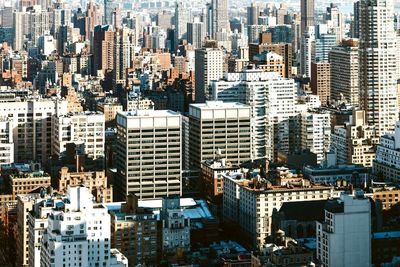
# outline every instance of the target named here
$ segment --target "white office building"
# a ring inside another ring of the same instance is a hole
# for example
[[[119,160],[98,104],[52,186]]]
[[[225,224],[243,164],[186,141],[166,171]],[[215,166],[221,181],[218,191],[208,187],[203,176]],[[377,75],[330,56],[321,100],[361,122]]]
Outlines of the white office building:
[[[85,154],[92,159],[96,159],[104,157],[105,133],[105,118],[103,113],[85,112],[81,112],[79,113],[71,113],[64,115],[54,117],[53,138],[52,147],[53,145],[53,154],[62,157],[67,148],[67,144],[76,144],[76,151],[80,154]]]
[[[297,87],[293,79],[282,79],[278,73],[270,72],[264,72],[261,70],[246,70],[236,73],[227,73],[224,79],[211,82],[212,93],[215,100],[221,100],[227,102],[238,102],[251,106],[252,126],[252,144],[253,148],[252,155],[253,159],[266,157],[272,160],[275,152],[280,151],[287,152],[289,149],[289,120],[297,114]]]
[[[173,195],[181,195],[182,191],[181,187],[182,169],[182,118],[180,114],[169,110],[138,110],[129,112],[117,112],[117,150],[116,161],[118,185],[118,194],[117,198],[124,199],[127,194],[134,193],[139,199],[152,198],[156,198]]]
[[[0,118],[0,166],[4,164],[9,164],[14,162],[14,151],[13,132],[12,123],[11,119],[2,117],[4,118]]]
[[[357,192],[353,195],[342,194],[339,199],[332,199],[327,202],[325,208],[325,220],[322,222],[317,221],[317,257],[325,266],[334,267],[360,267],[371,266],[371,204],[369,199],[365,197],[362,192]]]

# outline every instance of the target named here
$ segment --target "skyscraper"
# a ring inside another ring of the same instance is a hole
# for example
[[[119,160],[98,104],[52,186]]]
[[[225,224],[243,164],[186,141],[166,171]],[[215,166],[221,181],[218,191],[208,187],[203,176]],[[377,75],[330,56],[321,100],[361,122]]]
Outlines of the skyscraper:
[[[223,52],[221,49],[213,48],[204,48],[195,50],[195,92],[196,103],[203,103],[207,100],[211,100],[211,94],[209,89],[209,85],[210,81],[215,80],[220,80],[223,76],[223,67],[224,61],[223,56]]]
[[[313,26],[314,26],[314,0],[301,0],[301,34],[302,34],[307,31],[308,27]]]
[[[187,23],[191,22],[191,11],[184,2],[177,2],[175,8],[175,28],[176,40],[182,39],[186,39],[187,37]]]
[[[114,9],[118,7],[118,5],[115,0],[104,0],[104,21],[103,19],[104,24],[111,24],[112,22],[112,14]]]
[[[134,193],[139,199],[152,198],[156,198],[173,195],[181,195],[182,150],[181,147],[182,140],[181,115],[172,111],[164,110],[138,110],[130,112],[119,112],[117,115],[117,145],[118,147],[116,164],[117,170],[119,199],[124,199],[127,194]]]
[[[258,5],[253,2],[250,7],[247,8],[247,24],[250,25],[257,25],[258,23],[258,18],[260,14],[260,9]]]
[[[199,21],[198,18],[195,18],[194,22],[190,23],[187,24],[187,32],[188,42],[193,45],[193,48],[196,49],[201,48],[204,41],[205,35],[204,27],[204,23]]]
[[[212,12],[212,37],[213,35],[214,37],[217,32],[221,32],[224,30],[228,32],[230,28],[229,24],[228,11],[228,0],[212,0],[211,4]]]
[[[394,22],[393,15],[394,13],[392,0],[360,0],[360,28],[359,51],[360,73],[359,79],[360,83],[361,106],[366,112],[367,123],[376,125],[377,135],[380,136],[393,129],[398,118],[397,85],[397,68],[396,63],[397,59],[396,36],[394,29]]]

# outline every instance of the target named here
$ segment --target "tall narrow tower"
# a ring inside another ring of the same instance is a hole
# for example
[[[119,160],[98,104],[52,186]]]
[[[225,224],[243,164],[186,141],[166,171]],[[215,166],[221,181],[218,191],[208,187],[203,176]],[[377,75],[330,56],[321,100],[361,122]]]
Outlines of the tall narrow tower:
[[[377,135],[380,136],[394,129],[395,124],[398,119],[398,107],[396,85],[397,87],[396,74],[396,61],[397,57],[396,42],[396,35],[394,29],[394,22],[393,17],[394,13],[392,0],[360,0],[360,33],[359,46],[360,82],[361,106],[366,112],[367,123],[376,125]]]
[[[212,6],[212,34],[214,37],[217,32],[221,32],[224,30],[228,32],[230,28],[229,24],[228,11],[228,0],[212,0],[211,4]]]
[[[301,0],[301,34],[302,34],[308,30],[308,27],[313,26],[314,26],[314,0]]]

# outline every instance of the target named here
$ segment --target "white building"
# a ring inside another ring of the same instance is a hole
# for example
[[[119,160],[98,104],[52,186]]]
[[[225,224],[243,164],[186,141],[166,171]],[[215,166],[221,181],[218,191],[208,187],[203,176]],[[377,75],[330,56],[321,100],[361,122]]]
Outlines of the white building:
[[[0,166],[4,164],[9,164],[14,162],[14,152],[13,131],[12,122],[10,119],[6,118],[2,117],[4,118],[0,118]]]
[[[199,22],[199,18],[196,17],[192,23],[188,23],[187,26],[187,38],[188,42],[192,45],[194,49],[198,49],[202,47],[205,37],[205,28],[203,22]]]
[[[394,28],[394,9],[393,7],[394,1],[390,0],[360,0],[360,35],[359,44],[360,86],[361,106],[366,112],[366,119],[369,125],[375,125],[377,134],[379,137],[393,130],[395,124],[399,117],[397,85],[397,61],[398,51],[396,45],[396,34]]]
[[[400,178],[400,121],[395,124],[395,132],[381,136],[380,141],[376,149],[376,155],[375,160],[373,163],[373,173],[378,176],[380,176],[386,180],[398,182]]]
[[[173,195],[181,195],[182,161],[182,120],[181,115],[175,112],[167,110],[138,110],[130,112],[117,112],[117,146],[116,165],[118,178],[119,194],[120,199],[124,199],[129,193],[135,194],[139,199],[150,198],[155,198]]]
[[[303,77],[311,77],[311,63],[313,60],[315,56],[315,30],[313,26],[309,26],[307,31],[305,32],[301,38],[300,49],[300,72]]]
[[[60,157],[65,153],[67,144],[74,143],[78,152],[81,154],[86,154],[91,158],[96,159],[104,157],[105,133],[105,119],[104,114],[91,112],[82,112],[80,113],[72,113],[65,115],[54,117],[53,136],[53,154],[54,154]]]
[[[253,147],[252,156],[253,159],[265,157],[272,159],[274,156],[274,152],[280,151],[287,152],[289,149],[289,120],[297,114],[297,95],[296,97],[297,87],[293,79],[283,79],[276,73],[263,72],[262,70],[246,70],[236,73],[227,73],[224,79],[211,82],[211,86],[213,95],[213,99],[228,102],[238,102],[251,106],[252,126],[252,143]]]
[[[175,11],[175,35],[176,40],[183,39],[181,38],[186,39],[187,33],[187,23],[191,22],[191,10],[188,5],[187,3],[180,1],[176,2]]]
[[[161,212],[162,228],[162,248],[164,252],[171,252],[176,253],[179,249],[183,251],[190,251],[190,219],[185,217],[183,210],[180,206],[180,197],[172,197],[170,198],[163,198],[163,204]]]
[[[224,175],[223,190],[223,217],[225,223],[236,223],[240,228],[242,232],[252,246],[256,247],[260,247],[266,243],[266,238],[271,235],[272,215],[274,209],[279,210],[284,202],[320,200],[326,199],[333,196],[334,192],[332,188],[328,186],[311,185],[308,181],[299,179],[298,183],[293,183],[292,189],[286,185],[282,186],[274,186],[269,182],[258,176],[251,180],[243,179],[246,175],[241,173],[230,174]]]
[[[17,98],[10,100],[4,100],[0,101],[0,114],[5,117],[7,117],[11,120],[11,124],[13,136],[14,148],[14,161],[19,162],[27,162],[32,161],[44,162],[51,156],[52,128],[52,115],[62,115],[67,113],[67,101],[54,98],[49,98],[45,99],[31,97],[25,100]]]
[[[48,215],[48,225],[41,241],[42,247],[40,261],[40,266],[46,267],[55,266],[67,266],[68,263],[72,266],[110,266],[112,261],[111,256],[110,232],[111,228],[110,223],[110,216],[107,211],[107,209],[100,204],[93,203],[93,197],[86,187],[69,188],[66,198],[54,204],[53,208]],[[112,266],[126,266],[126,260],[117,264]]]
[[[340,199],[332,199],[328,201],[325,207],[325,222],[317,222],[317,257],[325,266],[334,267],[360,267],[371,266],[371,204],[369,199],[364,197],[363,192],[356,192],[355,195],[348,195],[344,194],[340,196]]]
[[[224,61],[224,53],[221,49],[213,48],[203,48],[195,50],[195,90],[196,90],[195,94],[197,103],[203,103],[207,100],[211,100],[211,93],[209,87],[211,81],[218,80],[223,77]]]
[[[308,111],[301,114],[300,122],[301,128],[301,149],[309,149],[313,153],[317,155],[317,164],[321,163],[325,157],[325,153],[329,151],[331,141],[330,114],[319,111]]]

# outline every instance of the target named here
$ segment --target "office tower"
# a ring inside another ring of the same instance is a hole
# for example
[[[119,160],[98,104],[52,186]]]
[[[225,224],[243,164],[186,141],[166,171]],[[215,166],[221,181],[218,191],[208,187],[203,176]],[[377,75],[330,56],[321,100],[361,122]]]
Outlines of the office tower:
[[[25,21],[27,24],[27,30],[26,34],[28,34],[33,44],[37,45],[37,44],[39,37],[50,31],[50,12],[45,9],[41,9],[40,6],[33,6],[29,11],[27,10]]]
[[[207,100],[211,100],[211,95],[209,87],[210,81],[217,80],[223,77],[224,61],[224,52],[220,49],[216,48],[202,47],[204,48],[195,50],[195,98],[197,103],[203,103]]]
[[[339,10],[338,6],[332,3],[331,3],[329,7],[327,7],[327,8],[324,20],[328,27],[332,32],[332,33],[336,34],[336,38],[337,42],[341,42],[344,36],[344,21],[342,13]]]
[[[228,162],[238,165],[251,159],[251,127],[250,120],[251,118],[250,107],[239,103],[225,103],[221,101],[208,101],[204,104],[193,104],[189,105],[189,132],[191,133],[189,137],[189,161],[193,170],[200,170],[202,162],[206,160],[211,160],[217,157],[223,158]]]
[[[329,60],[331,71],[331,97],[332,101],[344,102],[348,103],[354,107],[359,107],[360,96],[359,93],[359,80],[358,41],[353,39],[348,40],[345,40],[338,46],[333,47],[329,54]]]
[[[342,194],[339,199],[329,199],[325,206],[325,219],[321,222],[317,221],[317,259],[321,261],[324,265],[333,267],[346,266],[362,267],[367,266],[371,266],[371,204],[369,198],[364,197],[363,192],[356,191],[353,195]]]
[[[335,46],[337,46],[337,38],[336,34],[332,33],[329,32],[328,27],[326,24],[321,24],[316,27],[316,28],[314,52],[315,54],[313,58],[313,61],[320,62],[327,62],[328,60],[328,56],[331,49]]]
[[[194,49],[198,49],[202,48],[202,45],[204,41],[205,37],[204,25],[202,21],[201,23],[198,18],[194,18],[194,22],[190,23],[187,24],[187,32],[188,42],[192,45]]]
[[[67,262],[70,264],[86,266],[95,266],[95,262],[100,266],[110,266],[111,256],[110,232],[111,228],[109,215],[106,208],[100,204],[94,204],[92,200],[92,196],[86,187],[71,187],[68,191],[66,201],[58,201],[49,213],[47,231],[45,232],[41,241],[42,245],[42,249],[40,257],[40,262],[41,266],[62,266]],[[116,265],[120,267],[125,265]]]
[[[360,0],[360,28],[359,51],[360,77],[359,78],[360,84],[361,106],[366,112],[366,117],[368,124],[376,125],[377,136],[381,136],[386,133],[393,130],[398,117],[397,76],[396,78],[397,66],[397,60],[396,35],[393,26],[393,0]]]
[[[309,27],[313,27],[315,25],[314,18],[314,0],[300,0],[301,10],[301,35],[302,35],[306,32],[307,32]]]
[[[354,38],[360,38],[360,1],[355,1],[353,5],[353,20],[351,24],[351,37]]]
[[[0,118],[0,167],[4,164],[9,164],[14,162],[14,151],[13,132],[12,122],[10,119],[6,118]]]
[[[285,23],[285,18],[288,14],[288,8],[286,4],[284,3],[280,3],[279,9],[276,12],[277,21],[277,25],[281,25],[286,24],[288,23]]]
[[[161,27],[164,31],[166,31],[170,28],[172,28],[173,22],[172,24],[174,16],[172,12],[169,12],[165,10],[164,10],[161,12],[157,13],[156,19],[157,25],[157,26]]]
[[[64,157],[67,150],[68,144],[74,144],[76,147],[76,151],[81,155],[86,155],[90,158],[95,159],[104,158],[105,122],[104,114],[91,112],[84,112],[80,113],[68,114],[54,117],[54,123],[52,143],[52,154],[57,156],[60,158]]]
[[[331,102],[330,98],[331,94],[331,80],[330,67],[330,63],[326,62],[311,62],[311,89],[314,94],[319,96],[321,104],[326,107]]]
[[[114,73],[114,84],[125,84],[126,79],[127,69],[132,67],[133,65],[134,54],[135,40],[136,39],[134,31],[126,27],[124,27],[116,30],[114,37],[115,38],[113,43],[114,47],[113,51],[114,55],[113,54],[114,64],[113,62],[114,69],[112,69]]]
[[[191,22],[191,10],[187,5],[186,3],[182,2],[177,2],[175,8],[175,35],[176,33],[175,39],[178,44],[178,40],[187,38],[187,24]]]
[[[292,43],[293,39],[293,31],[291,25],[276,25],[278,26],[268,28],[267,31],[271,33],[271,39],[272,43]]]
[[[160,218],[162,221],[162,251],[169,253],[176,253],[179,251],[190,251],[191,245],[190,233],[191,225],[190,218],[187,218],[184,214],[180,204],[180,198],[176,196],[174,197],[164,197],[162,201],[162,208],[160,212]]]
[[[13,49],[18,51],[23,49],[25,34],[25,29],[24,24],[25,26],[26,13],[24,12],[15,11],[13,14],[13,24],[14,34]]]
[[[334,127],[331,137],[331,151],[336,154],[336,160],[338,165],[347,164],[359,164],[367,167],[371,167],[375,158],[375,147],[379,142],[379,138],[376,137],[374,125],[368,125],[365,120],[365,112],[362,110],[356,110],[355,108],[349,122],[347,122],[343,125],[338,125]]]
[[[309,27],[307,31],[303,34],[301,38],[300,51],[300,72],[301,76],[306,77],[311,77],[311,63],[315,57],[315,38],[314,27]]]
[[[251,106],[252,128],[252,159],[265,158],[272,159],[277,155],[278,151],[284,152],[288,152],[290,148],[289,135],[290,129],[290,119],[297,115],[296,96],[297,87],[293,79],[282,79],[279,74],[264,72],[261,70],[245,70],[238,73],[228,73],[225,78],[211,83],[211,87],[213,95],[213,99],[229,102],[238,102]]]
[[[113,0],[104,0],[104,13],[103,24],[106,25],[111,25],[112,23],[112,14],[115,9],[118,8],[118,4],[117,1]]]
[[[93,75],[97,76],[97,70],[101,70],[104,72],[109,69],[113,69],[114,63],[114,51],[115,47],[114,45],[115,37],[115,33],[110,25],[101,26],[103,25],[98,25],[94,28],[93,43]]]
[[[0,103],[0,112],[5,116],[10,118],[12,127],[14,146],[14,161],[19,162],[27,162],[32,161],[45,162],[51,155],[52,116],[66,114],[67,112],[67,101],[63,100],[29,98],[23,101],[18,99],[14,100],[4,101]]]
[[[122,203],[121,208],[117,210],[110,210],[109,212],[111,216],[111,247],[116,248],[128,258],[129,263],[135,266],[139,264],[157,264],[157,257],[159,241],[158,238],[159,227],[157,221],[157,216],[152,209],[138,207],[138,198],[130,193],[127,197],[126,203]]]
[[[222,174],[223,178],[223,219],[224,223],[229,224],[233,223],[238,225],[237,229],[250,246],[260,248],[268,242],[267,237],[272,235],[272,214],[275,209],[279,210],[284,203],[323,200],[333,196],[333,188],[329,186],[324,186],[311,184],[309,180],[299,179],[300,184],[293,184],[283,183],[276,185],[272,185],[271,182],[259,177],[252,177],[250,173]],[[249,175],[251,179],[243,178]]]
[[[117,176],[118,182],[115,183],[118,187],[119,199],[124,199],[126,195],[131,193],[136,195],[140,199],[151,198],[155,198],[172,195],[181,195],[182,148],[181,150],[182,136],[181,115],[172,111],[162,110],[138,110],[130,112],[121,112],[117,114],[117,144],[118,148],[116,158]]]
[[[52,11],[52,20],[51,22],[50,33],[57,38],[59,29],[61,26],[71,26],[72,22],[71,21],[72,14],[71,13],[71,9],[57,8]]]
[[[212,0],[211,2],[212,16],[212,35],[210,35],[215,37],[216,33],[225,31],[228,32],[230,31],[228,12],[228,0]]]
[[[248,40],[249,44],[256,44],[260,43],[260,34],[265,31],[265,25],[248,25],[247,28]]]
[[[93,1],[89,1],[89,3],[87,3],[85,21],[85,39],[89,41],[90,41],[93,36],[93,32],[96,25],[100,24],[99,15],[97,15],[101,12],[99,10],[99,6]]]
[[[380,178],[387,181],[391,181],[396,182],[400,180],[400,167],[398,159],[400,155],[400,122],[396,122],[395,127],[394,133],[388,133],[380,137],[380,141],[376,149],[376,155],[375,160],[373,163],[373,173]]]
[[[250,7],[247,7],[247,25],[258,25],[258,18],[260,14],[260,9],[259,5],[253,2],[252,2]]]
[[[311,152],[317,155],[317,163],[320,164],[325,158],[325,153],[330,150],[331,137],[330,118],[330,114],[326,112],[315,110],[317,111],[309,111],[302,113],[300,117],[301,135],[301,147],[303,150],[307,149]]]

